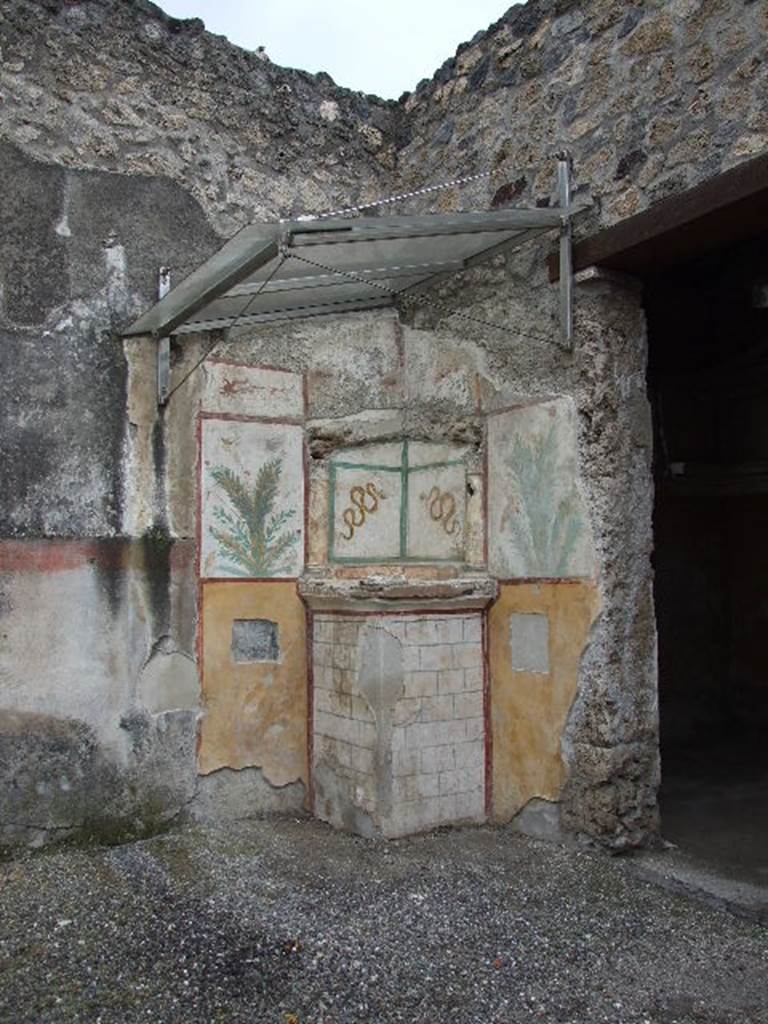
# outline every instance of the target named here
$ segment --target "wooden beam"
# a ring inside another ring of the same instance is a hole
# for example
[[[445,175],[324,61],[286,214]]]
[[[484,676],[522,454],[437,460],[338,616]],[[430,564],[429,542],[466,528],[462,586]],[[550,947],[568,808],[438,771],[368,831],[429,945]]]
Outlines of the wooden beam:
[[[576,243],[573,252],[574,271],[595,265],[642,276],[768,230],[768,153],[740,164],[680,194],[661,201],[639,213]],[[559,281],[559,254],[553,251],[548,258],[550,281]]]

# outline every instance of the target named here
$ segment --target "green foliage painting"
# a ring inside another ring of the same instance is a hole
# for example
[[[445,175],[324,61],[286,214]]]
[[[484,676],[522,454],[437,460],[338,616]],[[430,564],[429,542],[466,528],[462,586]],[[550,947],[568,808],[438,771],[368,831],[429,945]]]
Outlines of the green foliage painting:
[[[515,483],[516,499],[505,512],[501,525],[509,531],[510,539],[522,565],[523,574],[529,576],[563,576],[568,574],[575,548],[584,528],[581,512],[581,504],[575,483],[564,481],[559,471],[557,424],[553,422],[547,431],[526,441],[518,435],[511,449],[508,466]]]
[[[251,488],[231,469],[221,466],[213,467],[211,477],[229,500],[229,509],[217,504],[211,513],[219,526],[210,526],[210,532],[218,542],[219,554],[224,569],[237,576],[250,577],[265,577],[291,574],[291,558],[299,538],[299,531],[285,527],[295,515],[294,509],[274,511],[282,467],[282,459],[273,459],[262,465]]]

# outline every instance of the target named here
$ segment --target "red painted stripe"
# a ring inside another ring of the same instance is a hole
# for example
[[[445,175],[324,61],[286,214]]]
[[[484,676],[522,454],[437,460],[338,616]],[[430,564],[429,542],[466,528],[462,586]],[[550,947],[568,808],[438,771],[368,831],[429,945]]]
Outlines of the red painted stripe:
[[[134,566],[137,570],[141,570],[141,552],[142,538],[120,538],[111,538],[80,540],[52,539],[0,540],[0,572],[11,573],[54,573],[98,566],[110,570],[118,570]],[[186,539],[173,540],[170,552],[171,571],[183,570],[189,564],[194,552],[194,544]]]
[[[573,584],[596,583],[595,579],[591,577],[519,577],[517,578],[501,578],[497,581],[500,586],[543,584]]]
[[[115,550],[123,541],[36,539],[32,540],[0,540],[0,572],[54,573],[76,569],[106,560],[105,546],[109,544],[109,553],[113,559]]]
[[[299,417],[272,417],[252,415],[234,414],[219,412],[200,412],[200,418],[206,420],[217,420],[230,422],[259,423],[289,425],[301,425],[303,420]]]
[[[299,578],[295,576],[287,577],[279,577],[200,577],[200,583],[211,584],[219,583],[234,584],[263,584],[274,583],[297,582]]]
[[[306,620],[307,684],[307,808],[310,814],[315,815],[315,798],[313,772],[313,756],[314,742],[313,738],[314,678],[313,644],[314,616],[312,610],[306,607]]]
[[[207,362],[222,365],[230,366],[245,370],[263,370],[295,376],[301,376],[295,371],[288,370],[284,368],[269,364],[247,364],[233,360],[214,356],[206,360]]]
[[[491,819],[493,811],[493,765],[492,761],[493,747],[491,707],[490,667],[489,658],[488,627],[488,615],[486,610],[482,616],[483,687],[484,722],[485,788],[485,809],[486,817]]]
[[[379,610],[329,609],[318,608],[314,610],[316,615],[323,615],[347,617],[411,617],[415,616],[437,618],[453,615],[467,616],[474,614],[483,614],[485,607],[471,607],[467,608],[437,609],[433,608],[417,608],[413,610],[393,609]],[[361,598],[361,600],[371,600],[371,598]],[[303,596],[303,600],[307,603],[307,598]]]

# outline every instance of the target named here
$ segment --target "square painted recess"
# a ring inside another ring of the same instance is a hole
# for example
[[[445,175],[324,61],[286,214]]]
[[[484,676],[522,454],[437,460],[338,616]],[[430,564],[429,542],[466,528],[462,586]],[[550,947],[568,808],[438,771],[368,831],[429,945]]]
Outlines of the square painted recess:
[[[251,662],[278,661],[280,654],[278,630],[278,623],[264,619],[242,619],[233,621],[232,630],[231,650],[233,661],[240,663]]]
[[[509,637],[512,669],[515,671],[548,674],[550,670],[549,663],[549,622],[547,614],[533,613],[513,613],[510,617],[510,626]]]

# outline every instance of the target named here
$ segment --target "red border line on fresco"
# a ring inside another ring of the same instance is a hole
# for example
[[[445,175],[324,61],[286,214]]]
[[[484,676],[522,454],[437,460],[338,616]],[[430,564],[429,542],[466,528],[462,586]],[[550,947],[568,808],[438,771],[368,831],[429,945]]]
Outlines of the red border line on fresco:
[[[201,583],[253,584],[256,583],[263,584],[275,583],[298,582],[299,576],[250,577],[199,577]]]
[[[572,585],[577,584],[594,583],[597,581],[592,577],[518,577],[516,578],[499,578],[497,581],[500,586],[544,584],[567,584]]]
[[[486,609],[481,616],[481,631],[483,674],[484,747],[485,814],[487,819],[491,819],[493,811],[493,747],[490,673],[488,613]]]
[[[307,738],[307,809],[314,817],[315,811],[315,799],[313,767],[314,740],[313,736],[314,706],[314,612],[305,604],[306,623],[307,679],[307,718],[306,722]]]
[[[484,409],[485,417],[489,417],[506,413],[521,409],[529,408],[561,399],[568,396],[562,395],[553,395],[543,396],[520,402],[507,405],[492,409]]]
[[[444,609],[434,608],[423,608],[417,607],[412,610],[394,609],[378,610],[367,610],[323,608],[318,607],[313,609],[314,613],[318,615],[324,615],[350,617],[402,617],[417,616],[435,618],[442,618],[448,615],[458,615],[485,614],[490,603],[482,606]]]
[[[309,446],[305,431],[302,440],[302,456],[304,485],[303,506],[304,538],[303,536],[303,563],[305,570],[308,563],[309,549],[310,494]]]
[[[197,626],[196,649],[200,686],[200,697],[201,713],[204,705],[205,685],[204,642],[204,584],[200,574],[202,541],[202,415],[198,413],[195,431],[197,444],[196,463],[197,511],[195,527],[195,569],[197,581]],[[197,717],[195,758],[198,774],[200,765],[199,759],[202,737],[202,729],[203,713]]]
[[[482,482],[483,492],[483,560],[485,566],[488,567],[489,553],[489,439],[488,423],[486,419],[483,426],[484,441],[483,452],[483,478]]]
[[[299,417],[279,416],[281,417],[255,416],[248,416],[239,414],[218,412],[205,412],[201,411],[199,415],[202,420],[218,420],[228,422],[260,423],[303,426],[303,418]]]
[[[299,377],[304,375],[296,371],[289,370],[272,364],[245,364],[230,359],[213,356],[206,360],[206,362],[230,366],[245,370],[264,370]]]

